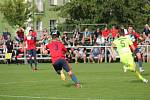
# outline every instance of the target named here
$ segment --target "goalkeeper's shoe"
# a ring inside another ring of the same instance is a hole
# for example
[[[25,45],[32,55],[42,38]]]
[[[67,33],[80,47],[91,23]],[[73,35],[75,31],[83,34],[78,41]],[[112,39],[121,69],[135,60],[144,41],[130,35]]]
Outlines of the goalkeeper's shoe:
[[[61,80],[65,81],[66,79],[65,74],[63,72],[62,70],[60,74]]]
[[[144,78],[144,79],[141,80],[145,83],[148,83],[148,80]]]
[[[127,68],[128,69],[126,65],[123,66],[123,71],[126,72],[127,72]]]

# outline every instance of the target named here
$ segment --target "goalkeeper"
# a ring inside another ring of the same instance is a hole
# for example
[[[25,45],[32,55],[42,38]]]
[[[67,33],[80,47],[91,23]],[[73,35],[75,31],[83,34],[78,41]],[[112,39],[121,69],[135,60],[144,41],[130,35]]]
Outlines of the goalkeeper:
[[[132,50],[135,50],[135,48],[131,40],[128,38],[124,36],[124,29],[120,29],[119,31],[120,37],[114,40],[112,44],[111,49],[113,54],[113,58],[115,59],[114,52],[114,47],[117,47],[117,50],[119,54],[121,63],[123,63],[124,67],[123,68],[125,73],[128,69],[129,70],[133,72],[135,72],[135,73],[139,79],[143,81],[145,84],[146,82],[147,84],[148,80],[142,77],[140,73],[136,70],[136,65],[134,61],[134,58],[132,57],[132,53],[129,46],[130,46],[134,49]]]

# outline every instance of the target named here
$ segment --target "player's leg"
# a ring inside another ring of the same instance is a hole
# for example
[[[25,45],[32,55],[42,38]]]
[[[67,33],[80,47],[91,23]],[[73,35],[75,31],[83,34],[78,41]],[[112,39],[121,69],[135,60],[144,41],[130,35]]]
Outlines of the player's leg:
[[[62,59],[61,60],[63,64],[63,68],[68,74],[71,78],[73,82],[74,82],[76,87],[79,88],[81,87],[80,83],[73,72],[72,71],[71,65],[66,61],[66,60]]]
[[[34,67],[36,68],[33,69],[37,70],[37,63],[36,54],[36,50],[34,48],[32,51],[32,55],[34,63]]]
[[[128,63],[130,70],[130,71],[135,72],[136,76],[141,80],[146,83],[149,81],[144,78],[143,77],[136,69],[136,65],[132,56],[129,56],[128,59]]]
[[[63,72],[62,68],[62,64],[60,60],[56,61],[53,65],[53,66],[58,75],[60,75],[61,80],[65,80],[64,81],[66,80],[65,74]]]
[[[138,52],[137,51],[136,56],[138,60],[139,70],[140,72],[144,72],[142,65],[142,57],[140,52]]]
[[[33,69],[32,62],[33,64],[32,55],[32,51],[30,50],[27,51],[28,55],[28,58],[31,69]]]

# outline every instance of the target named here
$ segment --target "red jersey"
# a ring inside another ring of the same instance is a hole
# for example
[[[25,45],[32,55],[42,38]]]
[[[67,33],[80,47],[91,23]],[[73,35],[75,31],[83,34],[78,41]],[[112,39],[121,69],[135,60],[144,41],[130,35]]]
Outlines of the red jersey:
[[[135,32],[132,32],[130,35],[129,33],[126,35],[129,35],[129,37],[133,43],[134,47],[137,48],[138,48],[138,40],[140,36],[141,35]]]
[[[63,44],[59,41],[53,41],[47,45],[47,48],[49,48],[52,61],[53,65],[58,59],[65,59],[65,57],[64,53],[68,51],[67,50]]]
[[[110,32],[110,30],[108,29],[106,30],[102,30],[102,35],[105,39],[106,38],[109,36]]]
[[[32,34],[33,37],[37,37],[37,32],[33,31]]]
[[[29,36],[25,37],[25,38],[27,50],[37,49],[36,48],[36,37],[30,36]]]
[[[111,33],[113,38],[115,38],[118,34],[118,30],[116,29],[111,29]]]

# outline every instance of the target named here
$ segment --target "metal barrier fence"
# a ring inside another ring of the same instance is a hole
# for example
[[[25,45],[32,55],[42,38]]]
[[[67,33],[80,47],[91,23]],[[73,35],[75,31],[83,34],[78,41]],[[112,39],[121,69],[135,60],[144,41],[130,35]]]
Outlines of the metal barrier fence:
[[[142,54],[146,57],[146,61],[150,60],[150,45],[140,45],[138,46],[142,49],[140,50],[145,54]],[[106,52],[109,48],[110,50],[110,46],[78,46],[78,48],[86,48],[87,50],[92,48],[95,47],[104,48],[105,51],[104,62],[107,63],[107,52]],[[46,54],[44,58],[43,55],[44,54],[39,54],[41,53],[37,54],[37,58],[38,60],[51,59],[50,55],[48,54],[47,56]],[[24,54],[21,54],[25,56],[22,57],[17,59],[19,60],[23,60],[25,64],[27,61],[27,56],[26,58],[27,53],[25,51]],[[0,55],[0,61],[3,60],[5,60],[5,53],[3,53],[1,52]],[[65,48],[72,49],[70,48],[75,48],[77,47],[73,46],[68,47],[68,46]],[[0,52],[1,51],[5,50],[3,49],[5,48],[0,48]],[[117,53],[116,58],[119,58],[118,54]],[[12,56],[12,60],[15,60],[14,56],[13,58]],[[36,47],[40,49],[42,47]],[[90,52],[87,52],[88,55]],[[17,49],[19,48],[15,48],[15,50]],[[89,56],[86,57],[89,58]]]

